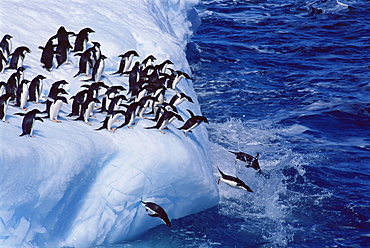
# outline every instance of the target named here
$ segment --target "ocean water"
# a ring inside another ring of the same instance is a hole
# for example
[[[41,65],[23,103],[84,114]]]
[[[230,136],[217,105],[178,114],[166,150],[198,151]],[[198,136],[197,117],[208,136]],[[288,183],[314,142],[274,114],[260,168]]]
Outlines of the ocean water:
[[[253,193],[233,188],[221,182],[219,186],[221,198],[219,205],[204,212],[173,221],[173,230],[161,224],[136,240],[104,247],[370,247],[370,54],[370,3],[366,1],[343,1],[245,0],[206,0],[197,5],[202,23],[188,48],[187,54],[193,71],[193,79],[203,113],[209,120],[208,129],[215,180],[219,177],[217,166],[226,173],[237,176],[253,189]],[[235,162],[231,151],[242,151],[253,155],[260,153],[259,160],[263,175],[250,168],[246,168],[242,162]]]

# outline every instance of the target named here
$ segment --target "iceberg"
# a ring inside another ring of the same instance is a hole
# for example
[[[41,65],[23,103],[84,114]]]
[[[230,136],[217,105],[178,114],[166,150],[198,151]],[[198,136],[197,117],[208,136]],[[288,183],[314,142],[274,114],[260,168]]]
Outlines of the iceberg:
[[[62,123],[55,123],[48,119],[34,124],[34,137],[20,136],[22,117],[13,114],[23,112],[19,107],[9,106],[7,118],[9,123],[0,122],[0,247],[86,247],[117,242],[136,238],[151,228],[163,224],[159,218],[148,217],[141,201],[155,202],[164,208],[172,220],[207,209],[217,204],[219,200],[218,188],[212,171],[208,148],[208,136],[205,125],[201,125],[186,136],[178,128],[184,123],[177,120],[173,121],[164,134],[154,129],[144,129],[154,124],[151,120],[137,118],[132,130],[126,127],[118,129],[115,133],[97,129],[106,115],[96,112],[96,118],[90,118],[91,126],[67,117],[71,110],[71,102],[62,105],[59,119]],[[44,46],[49,38],[56,34],[59,27],[64,26],[67,31],[77,32],[88,26],[96,32],[89,35],[90,41],[100,42],[102,54],[106,56],[103,82],[108,85],[121,85],[127,88],[128,80],[126,76],[110,75],[116,71],[120,60],[118,55],[130,50],[136,50],[140,56],[138,61],[149,55],[154,55],[159,63],[168,59],[173,62],[173,69],[191,73],[185,54],[186,46],[199,23],[194,7],[199,0],[159,0],[101,1],[68,0],[62,1],[9,1],[1,11],[0,35],[11,34],[13,48],[26,45],[31,51],[24,59],[24,78],[30,80],[40,74],[45,76],[42,96],[48,95],[51,84],[59,80],[66,80],[69,84],[64,86],[69,98],[80,90],[85,76],[73,77],[78,72],[78,58],[69,53],[68,63],[48,71],[41,66],[40,59],[42,51],[37,46]],[[190,117],[187,109],[200,115],[200,108],[190,80],[182,79],[177,86],[179,91],[186,93],[195,103],[185,102],[178,106],[179,113],[185,120]],[[44,110],[46,105],[27,102],[26,108]],[[6,70],[0,77],[0,81],[6,81],[14,71]],[[165,97],[169,99],[176,93],[167,89]]]

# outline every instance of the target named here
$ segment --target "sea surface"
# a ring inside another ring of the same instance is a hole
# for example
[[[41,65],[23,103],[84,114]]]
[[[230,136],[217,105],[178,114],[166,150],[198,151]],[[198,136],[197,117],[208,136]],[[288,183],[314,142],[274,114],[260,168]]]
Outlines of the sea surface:
[[[251,0],[220,0],[216,1],[204,0],[197,6],[202,22],[188,49],[187,53],[193,72],[192,76],[203,114],[210,122],[207,126],[209,132],[210,148],[216,182],[219,176],[218,167],[227,174],[239,177],[252,189],[253,193],[230,187],[221,181],[219,185],[221,199],[219,205],[204,212],[173,221],[173,230],[161,224],[136,240],[108,247],[370,247],[370,1],[339,1]],[[259,153],[259,162],[263,175],[239,161],[235,163],[234,155],[228,151],[242,151],[254,156]]]

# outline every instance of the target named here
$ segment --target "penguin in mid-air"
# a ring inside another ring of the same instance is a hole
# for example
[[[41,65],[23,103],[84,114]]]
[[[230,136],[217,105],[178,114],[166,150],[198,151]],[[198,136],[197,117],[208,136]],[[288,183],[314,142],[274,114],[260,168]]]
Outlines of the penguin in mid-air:
[[[230,151],[228,152],[232,153],[236,155],[235,162],[234,161],[235,165],[238,159],[239,160],[246,163],[245,167],[251,167],[261,174],[263,174],[259,165],[258,159],[259,155],[259,152],[254,158],[253,156],[243,152],[238,152]]]
[[[133,50],[131,50],[127,52],[118,56],[118,57],[122,57],[121,58],[118,70],[111,75],[117,74],[120,74],[120,76],[126,73],[128,73],[129,70],[134,56],[139,56],[137,52]]]
[[[26,113],[17,113],[13,114],[16,115],[25,116],[23,117],[22,126],[22,131],[23,131],[19,136],[29,135],[30,137],[34,137],[33,134],[33,130],[34,122],[37,120],[43,122],[42,118],[38,117],[36,117],[36,114],[40,114],[41,112],[41,111],[37,109],[34,109]]]
[[[6,121],[7,107],[8,109],[9,102],[12,96],[13,95],[9,93],[0,96],[0,118],[3,122],[8,123],[10,122]]]
[[[9,67],[5,69],[14,69],[16,70],[22,66],[26,53],[31,53],[31,51],[28,47],[24,46],[19,46],[21,47],[17,47],[13,53],[11,55],[11,59],[9,65]]]
[[[75,48],[71,51],[74,52],[85,51],[87,46],[87,42],[89,41],[88,34],[91,33],[95,33],[95,31],[90,28],[87,27],[79,31],[79,32],[76,36],[74,47]]]
[[[191,110],[187,109],[191,116],[185,123],[182,127],[181,127],[177,129],[183,130],[185,136],[187,136],[186,132],[192,132],[192,128],[193,129],[198,126],[201,122],[209,123],[209,122],[206,117],[202,116],[198,116],[194,115],[194,114]]]
[[[249,187],[241,180],[239,178],[224,174],[221,170],[217,167],[221,175],[218,181],[218,185],[219,184],[221,180],[222,181],[229,185],[229,186],[241,189],[243,189],[249,192],[253,192],[251,188]]]
[[[170,221],[166,212],[162,207],[155,203],[151,202],[146,202],[142,201],[149,216],[154,217],[159,217],[168,227],[172,228],[171,222]]]

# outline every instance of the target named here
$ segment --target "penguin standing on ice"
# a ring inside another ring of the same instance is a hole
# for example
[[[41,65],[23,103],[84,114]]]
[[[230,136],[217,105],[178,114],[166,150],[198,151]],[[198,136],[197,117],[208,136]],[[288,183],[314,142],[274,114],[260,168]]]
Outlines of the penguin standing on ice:
[[[23,110],[27,110],[26,105],[29,93],[29,85],[30,81],[25,79],[23,79],[21,83],[18,87],[17,92],[16,102],[16,106],[20,107]]]
[[[105,67],[105,63],[104,61],[107,57],[103,55],[101,55],[95,62],[92,73],[92,77],[85,81],[90,81],[99,82]]]
[[[122,57],[121,58],[118,70],[111,75],[117,74],[120,74],[120,76],[126,73],[128,73],[130,67],[134,56],[139,56],[137,52],[133,50],[132,50],[118,56],[118,57]]]
[[[61,96],[57,96],[53,99],[51,99],[52,103],[50,107],[49,113],[49,117],[51,121],[56,122],[60,122],[62,121],[58,120],[58,115],[63,103],[68,104],[67,100],[65,97]]]
[[[114,131],[118,128],[112,128],[113,124],[117,121],[118,117],[125,114],[125,111],[121,110],[117,110],[119,111],[114,111],[106,116],[104,120],[103,121],[103,125],[95,130],[99,130],[106,129],[111,132],[116,132]]]
[[[192,132],[192,128],[193,129],[198,126],[201,122],[209,123],[206,117],[202,116],[198,116],[194,115],[194,114],[191,110],[187,109],[191,116],[185,123],[185,124],[181,127],[177,129],[183,130],[185,136],[187,136],[186,132]]]
[[[100,101],[96,98],[90,97],[89,96],[81,106],[80,115],[77,119],[74,120],[80,120],[84,121],[87,125],[91,125],[90,121],[89,123],[89,116],[96,117],[92,115],[93,111],[94,108],[96,103],[100,103]]]
[[[2,51],[6,59],[8,59],[9,58],[11,53],[12,47],[11,39],[14,38],[11,35],[7,34],[5,34],[0,43],[0,48]]]
[[[163,208],[157,204],[152,202],[146,202],[142,201],[149,216],[154,217],[159,217],[168,227],[172,228],[171,223],[169,219],[167,214]]]
[[[53,66],[53,63],[54,55],[58,53],[53,49],[57,46],[53,44],[52,38],[50,38],[47,42],[45,46],[46,47],[39,46],[38,48],[42,50],[40,61],[43,65],[43,68],[50,72]]]
[[[11,55],[11,59],[9,65],[9,67],[5,69],[14,69],[16,70],[22,66],[26,53],[31,53],[31,51],[28,47],[24,46],[19,46],[21,47],[17,47],[13,53]]]
[[[34,122],[37,120],[43,122],[42,118],[38,117],[36,117],[36,114],[40,114],[41,112],[41,111],[37,109],[34,109],[26,113],[16,113],[13,115],[17,115],[24,116],[22,123],[22,131],[23,131],[19,136],[29,135],[30,137],[34,137],[33,134],[33,130]]]
[[[17,93],[17,89],[24,77],[24,72],[25,68],[23,67],[19,67],[17,70],[17,72],[13,73],[9,78],[6,85],[6,93],[9,93],[13,95],[11,100],[12,100],[16,97]]]
[[[163,108],[164,112],[158,120],[156,125],[151,127],[145,127],[145,129],[158,129],[161,133],[165,134],[166,133],[162,130],[165,128],[175,119],[177,119],[180,121],[184,121],[182,117],[178,114],[172,111],[169,111]]]
[[[28,101],[39,103],[43,87],[43,80],[47,78],[46,77],[42,75],[37,75],[31,82],[29,88],[29,97]]]
[[[5,94],[1,96],[0,97],[0,118],[3,122],[8,123],[10,122],[6,121],[7,107],[8,109],[9,102],[12,96],[12,94],[8,93],[9,94]]]
[[[0,48],[0,73],[4,73],[7,63],[8,62],[6,57],[5,57],[3,52]]]
[[[243,181],[236,177],[230,176],[225,174],[217,167],[221,175],[218,181],[218,185],[219,184],[221,180],[230,186],[236,188],[243,189],[249,192],[253,192],[251,188],[244,183]]]
[[[79,63],[79,71],[73,76],[75,77],[79,76],[81,74],[85,74],[86,76],[89,74],[92,64],[91,55],[92,57],[93,48],[90,48],[88,49],[82,53],[77,53],[73,56],[80,56]]]
[[[127,125],[129,129],[134,127],[130,126],[134,124],[134,120],[137,115],[137,112],[140,107],[142,107],[142,104],[139,102],[134,102],[129,105],[124,113],[125,119],[124,123],[122,124],[118,127],[116,128],[121,128]]]
[[[76,36],[74,47],[75,48],[71,51],[74,52],[85,51],[86,47],[87,47],[87,43],[89,40],[88,36],[90,32],[91,33],[95,33],[95,31],[90,28],[87,27],[79,31],[79,32]]]

